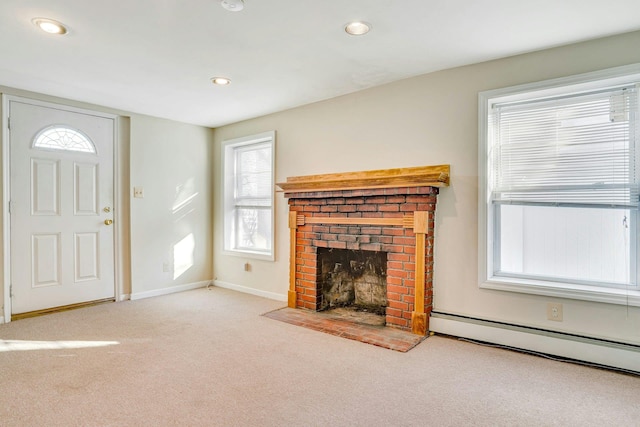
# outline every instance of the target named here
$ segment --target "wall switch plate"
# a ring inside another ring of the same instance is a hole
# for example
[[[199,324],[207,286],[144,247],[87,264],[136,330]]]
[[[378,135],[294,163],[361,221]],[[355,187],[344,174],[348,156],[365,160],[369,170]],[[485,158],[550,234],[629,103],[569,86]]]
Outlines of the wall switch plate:
[[[251,271],[251,264],[247,262],[244,265],[244,271],[249,272]]]
[[[144,196],[144,192],[143,187],[134,187],[133,190],[133,194],[134,198],[143,198]]]
[[[548,320],[557,321],[563,321],[563,305],[560,303],[548,303],[547,306],[547,316]]]

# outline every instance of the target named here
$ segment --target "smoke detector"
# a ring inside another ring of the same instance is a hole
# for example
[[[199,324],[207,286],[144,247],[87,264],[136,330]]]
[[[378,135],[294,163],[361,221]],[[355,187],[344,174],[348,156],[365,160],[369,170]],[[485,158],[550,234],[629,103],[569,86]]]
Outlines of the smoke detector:
[[[241,11],[244,7],[244,0],[221,0],[220,5],[225,9],[229,11],[236,12]]]

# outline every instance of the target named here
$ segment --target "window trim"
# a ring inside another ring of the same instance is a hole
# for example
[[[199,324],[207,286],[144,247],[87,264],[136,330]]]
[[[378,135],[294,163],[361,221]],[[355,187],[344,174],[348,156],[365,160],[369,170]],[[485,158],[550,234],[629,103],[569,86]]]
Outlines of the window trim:
[[[223,195],[223,254],[271,261],[275,261],[275,199],[274,195],[275,171],[276,131],[268,131],[263,133],[222,141],[222,173]],[[231,248],[232,233],[235,214],[234,194],[236,186],[234,169],[235,156],[233,156],[236,148],[265,144],[270,144],[271,154],[271,176],[272,190],[270,194],[271,230],[271,246],[268,252],[256,251],[245,249]]]
[[[539,295],[632,306],[640,306],[640,289],[613,288],[605,286],[584,285],[575,283],[556,282],[493,275],[494,253],[494,221],[490,220],[493,214],[493,210],[488,187],[490,175],[488,157],[488,121],[490,106],[493,102],[518,101],[530,98],[532,93],[543,96],[552,96],[564,93],[569,89],[576,92],[585,91],[601,84],[614,85],[625,83],[632,79],[640,82],[640,63],[577,75],[481,92],[478,96],[478,257],[478,272],[479,288]],[[637,240],[640,244],[640,235]]]

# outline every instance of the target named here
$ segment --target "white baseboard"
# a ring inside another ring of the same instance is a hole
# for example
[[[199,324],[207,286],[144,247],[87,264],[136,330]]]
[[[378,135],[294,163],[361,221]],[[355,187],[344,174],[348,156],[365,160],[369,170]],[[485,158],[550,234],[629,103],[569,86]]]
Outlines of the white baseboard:
[[[218,287],[229,289],[262,297],[274,300],[287,302],[288,298],[286,294],[281,294],[260,290],[218,280],[214,280],[213,284]]]
[[[491,322],[440,313],[433,313],[430,318],[429,329],[433,332],[481,341],[526,350],[617,368],[628,370],[640,373],[640,348],[636,346],[565,334]]]
[[[205,287],[210,285],[211,281],[201,281],[192,283],[165,288],[155,290],[136,293],[131,293],[129,297],[130,300],[137,300],[152,297],[170,294]]]

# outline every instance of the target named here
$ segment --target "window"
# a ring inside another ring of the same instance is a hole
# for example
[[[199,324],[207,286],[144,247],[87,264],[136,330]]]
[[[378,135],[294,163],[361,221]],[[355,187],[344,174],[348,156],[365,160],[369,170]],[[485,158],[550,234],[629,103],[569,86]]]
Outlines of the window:
[[[479,229],[480,287],[625,304],[640,305],[638,273],[638,222],[640,131],[638,90],[640,86],[640,66],[631,66],[569,78],[480,93],[480,168]]]
[[[71,151],[96,154],[95,145],[85,134],[78,130],[64,125],[54,125],[43,129],[34,137],[33,148],[37,148],[55,150]]]
[[[273,209],[275,132],[271,131],[253,136],[225,141],[223,145],[224,171],[224,244],[225,251],[272,260],[274,259],[274,214]]]

